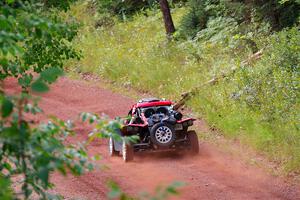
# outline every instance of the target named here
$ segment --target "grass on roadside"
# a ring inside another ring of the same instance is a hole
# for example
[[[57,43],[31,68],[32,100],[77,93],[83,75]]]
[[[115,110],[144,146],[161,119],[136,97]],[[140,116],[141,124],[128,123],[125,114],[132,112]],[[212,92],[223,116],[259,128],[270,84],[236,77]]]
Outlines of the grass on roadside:
[[[82,24],[78,37],[74,44],[78,49],[82,51],[83,59],[69,63],[69,70],[75,72],[90,72],[122,86],[133,88],[140,91],[148,91],[158,96],[173,99],[178,99],[182,93],[214,77],[229,71],[234,67],[240,67],[240,64],[251,52],[247,49],[236,51],[229,50],[219,43],[204,42],[199,45],[193,42],[184,42],[180,41],[166,42],[162,18],[159,11],[147,11],[147,14],[139,14],[126,22],[119,22],[115,19],[115,26],[101,27],[95,30],[94,25],[102,16],[86,11],[88,5],[80,3],[73,6],[68,14],[78,19]],[[227,138],[239,139],[242,144],[250,146],[263,153],[271,160],[282,166],[283,172],[300,172],[300,145],[299,120],[299,91],[290,89],[283,89],[288,84],[292,86],[298,77],[291,78],[289,72],[277,70],[277,61],[271,60],[274,51],[270,51],[261,61],[240,69],[233,76],[226,78],[215,86],[207,86],[188,102],[188,106],[200,117],[204,118],[208,123],[222,131]],[[185,8],[175,8],[172,13],[176,26],[186,11]],[[260,38],[263,47],[267,42],[269,38]],[[290,96],[296,97],[292,102]],[[271,77],[269,70],[273,69]],[[274,52],[281,56],[281,52]],[[285,97],[285,93],[292,94]]]

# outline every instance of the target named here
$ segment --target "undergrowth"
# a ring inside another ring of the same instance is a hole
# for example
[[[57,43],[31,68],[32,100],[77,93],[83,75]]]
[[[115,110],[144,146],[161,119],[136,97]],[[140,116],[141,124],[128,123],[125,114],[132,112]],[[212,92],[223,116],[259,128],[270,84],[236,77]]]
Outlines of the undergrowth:
[[[208,27],[200,32],[193,40],[184,41],[175,39],[172,43],[166,41],[162,19],[159,10],[148,10],[134,16],[126,22],[120,22],[112,17],[108,18],[112,23],[95,28],[96,21],[108,19],[103,16],[89,10],[88,5],[80,3],[71,7],[71,11],[64,15],[68,17],[72,16],[82,23],[77,39],[74,43],[77,49],[82,50],[83,60],[68,63],[70,72],[91,72],[122,86],[131,87],[140,91],[147,91],[158,96],[175,100],[180,98],[181,94],[209,80],[214,77],[229,73],[233,69],[237,69],[235,73],[225,78],[216,85],[203,88],[188,102],[188,106],[200,117],[204,118],[209,124],[220,130],[229,138],[240,140],[241,144],[251,146],[278,164],[285,173],[293,173],[300,172],[299,92],[299,52],[300,36],[298,28],[287,29],[277,33],[270,33],[267,24],[254,32],[243,35],[236,31],[239,27],[229,18],[217,18],[208,22]],[[253,48],[246,43],[249,37],[257,43],[259,49],[264,49],[262,59],[245,64],[240,64],[253,53]],[[172,9],[175,26],[179,23],[187,9],[185,7]],[[226,24],[223,28],[219,24]],[[223,22],[218,24],[218,20]]]

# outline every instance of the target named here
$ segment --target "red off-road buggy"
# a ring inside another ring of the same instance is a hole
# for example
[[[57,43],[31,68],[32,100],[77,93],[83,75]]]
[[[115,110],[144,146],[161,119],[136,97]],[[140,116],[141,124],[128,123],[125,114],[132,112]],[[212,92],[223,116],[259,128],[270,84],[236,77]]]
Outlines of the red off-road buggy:
[[[175,150],[186,149],[192,154],[197,154],[199,151],[199,147],[198,138],[196,132],[192,130],[189,131],[188,128],[193,125],[194,118],[187,118],[183,119],[181,113],[173,109],[172,102],[155,98],[149,98],[145,99],[142,99],[132,106],[128,114],[130,118],[124,121],[124,126],[116,132],[122,137],[121,141],[114,140],[111,136],[109,140],[109,152],[110,156],[122,154],[123,160],[126,162],[133,160],[134,152],[150,150],[152,151],[167,150]],[[138,136],[137,142],[131,143],[124,139],[125,136],[131,136],[134,135]]]

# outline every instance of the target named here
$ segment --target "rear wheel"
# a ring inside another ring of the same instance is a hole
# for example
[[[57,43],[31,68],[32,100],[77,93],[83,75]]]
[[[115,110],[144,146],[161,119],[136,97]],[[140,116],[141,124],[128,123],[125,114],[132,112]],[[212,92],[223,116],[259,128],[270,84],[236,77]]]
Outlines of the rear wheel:
[[[188,131],[187,134],[188,140],[189,138],[190,147],[190,151],[192,155],[195,155],[199,153],[199,144],[198,137],[195,131]]]
[[[131,144],[126,143],[126,142],[123,138],[122,149],[122,153],[123,161],[126,162],[132,161],[133,159],[134,154],[133,147]]]
[[[159,146],[166,147],[167,147],[171,146],[174,142],[176,138],[175,131],[172,125],[166,124],[156,123],[152,128],[150,132],[150,136],[153,143]]]
[[[118,151],[115,150],[114,141],[112,137],[110,137],[109,140],[109,155],[112,157],[118,155]]]

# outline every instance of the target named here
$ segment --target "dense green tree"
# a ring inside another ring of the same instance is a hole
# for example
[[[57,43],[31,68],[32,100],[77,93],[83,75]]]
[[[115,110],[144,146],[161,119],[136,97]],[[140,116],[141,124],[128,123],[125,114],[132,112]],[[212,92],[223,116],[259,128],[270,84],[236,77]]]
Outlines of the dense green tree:
[[[64,174],[68,171],[76,175],[82,174],[86,170],[92,169],[93,165],[89,161],[84,144],[76,145],[66,144],[65,140],[72,131],[72,125],[69,121],[65,122],[55,118],[47,123],[35,124],[25,117],[27,113],[36,114],[41,112],[36,98],[30,94],[32,90],[36,92],[48,92],[48,85],[54,82],[63,72],[63,62],[71,58],[79,58],[79,54],[72,47],[70,43],[77,33],[77,24],[67,23],[52,15],[50,11],[45,12],[45,8],[67,9],[69,0],[61,4],[56,1],[47,1],[47,4],[41,4],[45,1],[18,1],[8,0],[0,2],[0,82],[1,86],[0,93],[0,199],[31,199],[33,193],[42,199],[53,199],[52,195],[48,194],[47,190],[53,186],[49,180],[50,173],[57,170]],[[10,77],[14,77],[22,89],[20,93],[13,95],[7,94],[4,87],[4,81]]]
[[[197,32],[198,32],[206,27],[206,25],[208,18],[208,14],[206,10],[205,9],[205,1],[203,0],[193,0],[189,2],[189,11],[183,18],[181,22],[180,29],[180,34],[185,37],[188,38],[192,38],[196,36]]]
[[[275,31],[281,30],[286,27],[290,27],[294,25],[298,22],[300,11],[300,2],[296,0],[285,1],[273,0],[262,1],[260,0],[214,0],[190,0],[189,3],[190,10],[184,17],[182,21],[180,26],[181,34],[186,37],[191,38],[195,37],[198,32],[206,27],[206,24],[210,18],[211,19],[219,17],[231,18],[235,20],[238,24],[248,25],[254,22],[262,23],[266,23]]]

